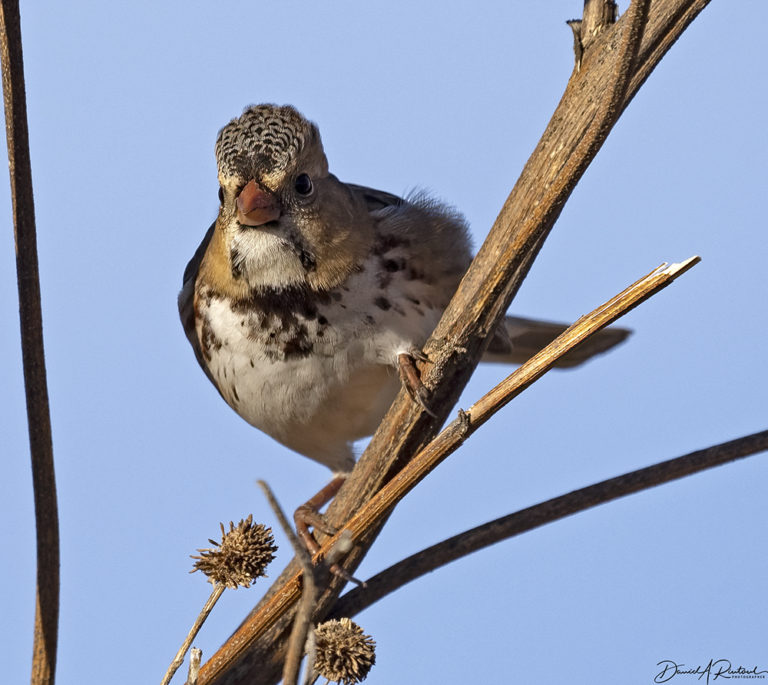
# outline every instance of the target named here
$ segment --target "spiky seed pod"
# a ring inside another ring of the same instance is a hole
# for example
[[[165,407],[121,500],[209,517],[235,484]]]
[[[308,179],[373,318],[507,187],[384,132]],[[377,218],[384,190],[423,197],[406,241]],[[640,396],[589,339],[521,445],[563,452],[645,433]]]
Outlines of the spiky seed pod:
[[[330,620],[318,625],[315,630],[316,650],[314,670],[322,676],[341,685],[353,685],[365,679],[375,662],[375,642],[371,636],[364,634],[362,628],[348,618]]]
[[[247,519],[240,521],[236,526],[230,521],[230,531],[226,531],[223,523],[221,524],[222,538],[221,543],[208,539],[215,548],[199,549],[200,555],[192,555],[192,559],[197,559],[192,572],[200,570],[206,575],[211,583],[218,583],[233,589],[239,586],[248,587],[259,577],[265,576],[265,568],[274,558],[274,552],[278,549],[275,545],[271,529],[261,524],[253,524],[253,518],[250,514]]]

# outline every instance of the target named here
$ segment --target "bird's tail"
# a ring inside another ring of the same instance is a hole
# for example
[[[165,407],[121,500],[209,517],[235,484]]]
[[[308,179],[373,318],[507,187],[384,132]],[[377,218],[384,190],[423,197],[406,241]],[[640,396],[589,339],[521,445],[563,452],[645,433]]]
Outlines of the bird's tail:
[[[522,364],[552,341],[566,329],[568,325],[511,316],[506,316],[495,333],[481,361],[492,362]],[[612,327],[600,331],[562,357],[557,364],[557,368],[568,368],[576,366],[610,349],[624,341],[632,332],[628,329]]]

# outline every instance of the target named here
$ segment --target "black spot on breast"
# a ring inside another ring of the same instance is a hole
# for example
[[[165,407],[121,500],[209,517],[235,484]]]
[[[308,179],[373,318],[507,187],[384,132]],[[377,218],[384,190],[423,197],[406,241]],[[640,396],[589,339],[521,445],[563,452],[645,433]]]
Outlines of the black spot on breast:
[[[230,261],[232,277],[236,280],[242,278],[243,274],[242,268],[243,258],[235,246],[230,251]]]
[[[402,270],[405,267],[405,263],[403,259],[383,259],[381,262],[382,268],[386,271],[392,273]]]
[[[304,336],[297,336],[284,342],[282,347],[282,351],[286,359],[291,358],[300,358],[308,356],[312,351],[313,347],[306,337],[306,328]]]
[[[297,313],[299,319],[308,320],[313,320],[317,318],[318,312],[316,304],[311,300],[307,300],[298,308]]]
[[[370,324],[371,325],[375,325],[376,322],[373,316],[369,315],[366,315],[365,318],[366,323]]]
[[[320,325],[324,326],[328,324],[328,320],[323,315],[319,315],[321,316],[318,316],[317,320]]]
[[[231,301],[230,306],[233,312],[241,314],[283,318],[297,317],[297,315],[312,318],[316,314],[317,308],[316,304],[319,294],[304,288],[267,288],[254,291],[249,296]]]
[[[384,296],[380,296],[374,299],[374,304],[381,309],[385,311],[389,310],[392,306],[390,302]]]

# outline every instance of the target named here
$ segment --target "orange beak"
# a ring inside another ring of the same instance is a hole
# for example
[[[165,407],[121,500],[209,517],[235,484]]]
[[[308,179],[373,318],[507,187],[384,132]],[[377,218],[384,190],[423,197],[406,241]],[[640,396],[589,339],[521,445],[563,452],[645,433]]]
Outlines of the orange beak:
[[[255,181],[251,180],[247,183],[238,196],[236,200],[238,222],[242,225],[251,226],[261,226],[280,217],[281,211],[279,204],[274,196],[259,186]]]

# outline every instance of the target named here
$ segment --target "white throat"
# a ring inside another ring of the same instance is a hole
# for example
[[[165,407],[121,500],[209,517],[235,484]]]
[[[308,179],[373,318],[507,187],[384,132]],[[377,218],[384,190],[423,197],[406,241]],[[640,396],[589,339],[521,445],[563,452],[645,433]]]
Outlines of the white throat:
[[[230,249],[230,258],[233,258],[233,268],[239,270],[250,286],[276,288],[306,284],[306,272],[295,250],[288,240],[275,234],[268,229],[254,228],[246,231],[238,230],[232,238]]]

